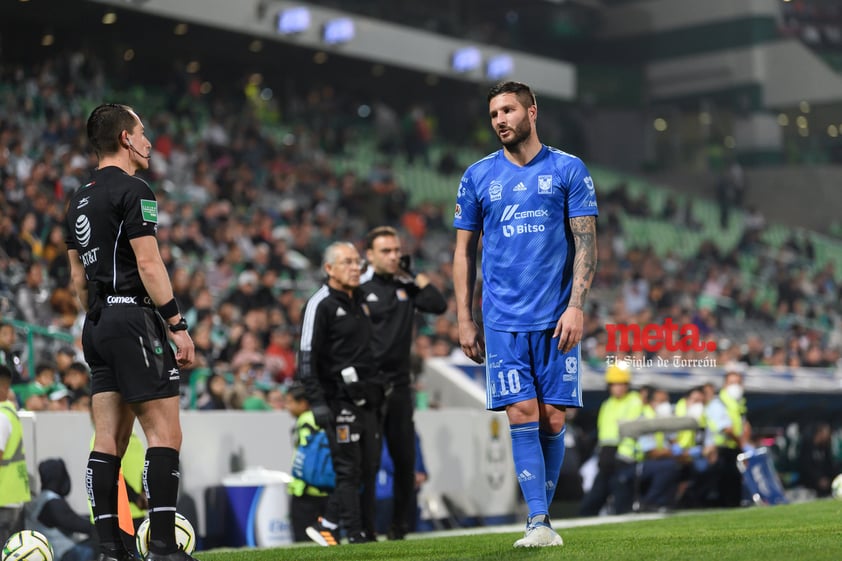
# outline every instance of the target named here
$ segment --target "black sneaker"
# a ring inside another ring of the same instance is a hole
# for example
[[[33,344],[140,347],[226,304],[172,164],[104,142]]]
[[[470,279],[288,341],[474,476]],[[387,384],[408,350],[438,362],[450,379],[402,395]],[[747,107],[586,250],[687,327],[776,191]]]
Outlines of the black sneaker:
[[[305,531],[307,535],[311,540],[320,545],[326,547],[336,546],[339,545],[338,534],[337,530],[333,530],[328,528],[322,524],[323,518],[320,516],[316,525],[307,527]]]
[[[372,539],[365,531],[361,531],[354,534],[348,535],[348,544],[356,544],[369,543],[377,540]]]
[[[394,527],[389,530],[387,536],[388,540],[404,540],[408,531],[405,527]]]
[[[124,549],[123,551],[117,551],[101,552],[97,557],[96,561],[139,561],[138,558],[133,555]]]
[[[178,549],[177,551],[167,554],[160,554],[149,551],[146,557],[146,561],[198,561],[182,549]]]

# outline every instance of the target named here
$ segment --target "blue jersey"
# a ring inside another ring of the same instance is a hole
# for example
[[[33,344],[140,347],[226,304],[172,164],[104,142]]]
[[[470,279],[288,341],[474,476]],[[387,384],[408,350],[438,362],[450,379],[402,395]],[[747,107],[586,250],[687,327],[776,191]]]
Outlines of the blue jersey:
[[[526,165],[521,167],[510,162],[505,156],[502,149],[473,164],[465,172],[458,191],[453,225],[458,229],[482,232],[483,319],[486,327],[501,331],[535,331],[554,328],[571,295],[574,252],[574,242],[568,221],[572,217],[598,215],[594,184],[586,167],[580,159],[557,149],[543,146],[540,152]]]

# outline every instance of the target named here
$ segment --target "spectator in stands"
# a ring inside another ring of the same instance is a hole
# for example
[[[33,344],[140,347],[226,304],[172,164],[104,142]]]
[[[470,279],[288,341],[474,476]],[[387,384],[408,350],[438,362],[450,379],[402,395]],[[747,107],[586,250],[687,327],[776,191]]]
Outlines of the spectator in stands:
[[[24,370],[24,363],[21,352],[17,347],[17,332],[13,325],[5,323],[0,323],[0,366],[7,366],[12,372],[13,377],[11,383],[14,385],[29,381],[29,376]]]
[[[237,287],[228,297],[226,301],[231,303],[242,312],[246,312],[258,306],[257,294],[257,289],[259,278],[255,270],[247,269],[239,274],[237,282]]]
[[[49,395],[56,383],[56,378],[55,367],[51,364],[41,363],[36,366],[35,373],[32,381],[27,384],[15,386],[15,392],[23,408],[32,411],[46,410],[49,405]]]
[[[294,341],[291,327],[283,326],[279,326],[272,330],[270,341],[265,351],[266,364],[272,375],[273,380],[278,383],[285,383],[291,381],[294,375],[296,366],[295,361]]]
[[[77,352],[75,348],[68,345],[64,345],[57,350],[55,356],[55,361],[56,371],[60,380],[62,381],[70,365],[77,361]]]
[[[48,398],[47,411],[70,411],[70,393],[67,388],[60,384],[56,384],[47,395]]]
[[[38,261],[29,264],[24,282],[18,287],[15,297],[16,305],[22,315],[22,319],[28,323],[41,326],[51,325],[52,321],[52,314],[49,303],[50,291],[46,288],[43,265]]]
[[[61,382],[68,390],[71,404],[82,398],[90,393],[90,373],[86,364],[78,361],[72,363],[61,378]]]
[[[207,379],[205,383],[205,390],[198,400],[197,405],[199,410],[221,410],[229,408],[228,401],[229,388],[224,376],[217,373],[213,373]]]
[[[23,243],[24,247],[23,254],[26,256],[29,263],[33,263],[41,259],[43,254],[43,243],[41,240],[40,234],[37,230],[38,224],[38,216],[33,212],[26,212],[21,220],[19,233],[20,239]]]

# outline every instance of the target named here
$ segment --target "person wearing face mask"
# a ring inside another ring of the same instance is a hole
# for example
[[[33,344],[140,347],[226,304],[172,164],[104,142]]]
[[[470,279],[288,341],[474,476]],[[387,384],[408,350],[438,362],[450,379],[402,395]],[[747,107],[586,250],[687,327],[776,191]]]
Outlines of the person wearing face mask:
[[[741,365],[737,364],[727,364],[723,386],[718,395],[707,404],[705,411],[708,429],[717,451],[717,460],[714,467],[718,482],[716,506],[738,507],[742,498],[742,476],[737,466],[737,457],[746,445],[750,435],[750,426],[745,418],[746,408],[743,392],[743,373]]]
[[[680,508],[696,508],[704,505],[704,499],[711,487],[710,467],[716,462],[717,450],[711,439],[706,439],[706,419],[704,414],[706,395],[703,386],[697,386],[690,389],[675,405],[675,415],[691,417],[699,423],[699,427],[695,429],[679,431],[673,444],[673,451],[681,466],[677,499]]]
[[[632,479],[640,492],[640,511],[647,512],[664,511],[673,507],[676,495],[681,468],[672,448],[673,435],[661,431],[642,435],[637,440],[637,450],[636,482],[634,476]],[[668,393],[661,389],[654,389],[651,394],[650,402],[644,407],[642,417],[651,419],[673,417],[673,412]]]

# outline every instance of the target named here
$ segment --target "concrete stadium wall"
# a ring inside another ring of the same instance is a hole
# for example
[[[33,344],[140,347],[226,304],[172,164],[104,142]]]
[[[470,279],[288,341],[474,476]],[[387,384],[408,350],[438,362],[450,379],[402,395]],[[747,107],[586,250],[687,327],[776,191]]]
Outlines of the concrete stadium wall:
[[[415,418],[430,480],[422,489],[422,498],[446,494],[468,515],[494,518],[516,513],[519,494],[511,457],[509,433],[505,416],[474,408],[416,412]],[[292,462],[291,434],[293,419],[288,412],[253,412],[231,411],[209,412],[186,411],[182,413],[184,440],[181,456],[182,493],[188,493],[196,502],[199,517],[197,531],[202,536],[206,528],[204,494],[205,488],[222,484],[223,479],[241,468],[256,467],[288,472]],[[88,510],[83,480],[93,430],[88,414],[73,412],[54,412],[39,414],[22,412],[27,462],[35,491],[41,487],[36,473],[38,462],[51,457],[63,457],[71,475],[72,487],[68,500],[75,511],[84,512]]]

